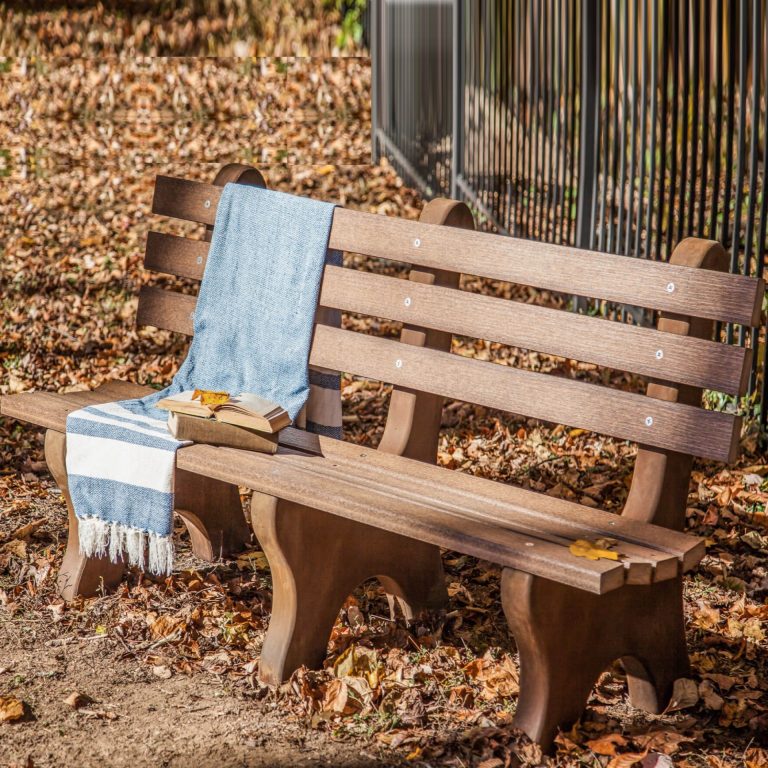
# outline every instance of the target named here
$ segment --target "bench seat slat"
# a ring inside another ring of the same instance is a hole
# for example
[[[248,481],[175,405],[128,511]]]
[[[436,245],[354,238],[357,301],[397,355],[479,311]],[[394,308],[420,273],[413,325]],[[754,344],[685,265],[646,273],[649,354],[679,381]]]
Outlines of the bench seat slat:
[[[656,330],[553,309],[338,267],[328,266],[325,270],[320,301],[323,306],[405,322],[424,327],[487,340],[639,374],[653,378],[736,394],[743,394],[746,390],[750,368],[747,349],[697,338],[665,333]],[[145,267],[161,272],[201,280],[210,243],[167,234],[149,232]]]
[[[329,247],[431,268],[441,269],[674,313],[748,325],[758,325],[765,286],[760,279],[602,253],[467,230],[451,228],[356,211],[339,207],[335,210]],[[212,225],[222,189],[213,185],[158,175],[152,209],[155,213]]]
[[[473,521],[409,501],[405,504],[394,496],[378,495],[350,480],[325,477],[320,466],[315,472],[302,465],[306,458],[289,453],[268,457],[262,454],[208,446],[195,445],[178,452],[177,466],[188,471],[197,472],[228,482],[236,482],[247,487],[379,528],[480,557],[501,565],[517,568],[599,594],[618,588],[625,583],[624,565],[611,561],[586,561],[572,556],[561,546],[530,536],[526,536],[478,521]]]
[[[730,462],[736,454],[741,420],[732,415],[654,399],[597,385],[490,363],[325,326],[317,326],[310,358],[310,364],[333,370],[342,370],[369,378],[556,423],[561,423],[661,448]],[[195,297],[144,287],[140,298],[138,322],[191,335]]]
[[[565,546],[574,539],[608,537],[619,540],[617,549],[629,558],[625,565],[627,583],[644,583],[671,578],[680,570],[690,570],[704,554],[703,542],[685,534],[642,523],[603,511],[531,491],[316,435],[289,428],[280,433],[281,453],[293,452],[295,465],[321,472],[331,481],[354,479],[356,484],[373,494],[394,495],[406,505],[424,505],[515,532]],[[149,394],[153,389],[123,382],[111,382],[95,391],[60,394],[41,392],[2,397],[2,415],[28,421],[50,429],[64,432],[67,413],[84,405]]]
[[[280,434],[281,454],[292,453],[294,466],[321,473],[331,482],[348,482],[351,478],[372,497],[393,496],[406,506],[421,505],[527,536],[563,546],[578,538],[613,538],[618,540],[617,550],[628,557],[624,565],[627,583],[645,583],[673,578],[679,570],[691,569],[704,554],[703,542],[685,534],[642,523],[561,499],[370,449],[288,428]],[[68,413],[84,405],[149,394],[153,389],[123,382],[112,382],[92,392],[76,392],[65,394],[38,392],[2,397],[2,415],[22,419],[55,430],[64,431]]]

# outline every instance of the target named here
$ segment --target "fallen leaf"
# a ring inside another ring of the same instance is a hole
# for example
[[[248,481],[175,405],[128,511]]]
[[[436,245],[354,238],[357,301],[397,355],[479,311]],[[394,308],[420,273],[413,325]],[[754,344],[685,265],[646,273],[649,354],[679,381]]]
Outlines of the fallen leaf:
[[[699,700],[699,694],[697,685],[693,680],[686,678],[679,678],[674,681],[672,696],[665,712],[672,712],[677,711],[694,706]]]
[[[632,768],[643,761],[646,756],[647,752],[641,752],[639,753],[625,753],[613,757],[607,765],[606,768]]]
[[[155,676],[161,679],[168,679],[172,676],[172,672],[170,668],[166,665],[156,665],[152,667],[152,671]]]
[[[597,542],[592,542],[588,540],[579,539],[570,544],[569,550],[574,556],[586,558],[590,560],[606,559],[618,561],[620,553],[600,547]]]
[[[241,554],[237,557],[236,562],[237,566],[242,570],[269,570],[269,564],[266,556],[264,552],[259,550],[252,550]]]
[[[40,518],[18,528],[11,535],[11,539],[25,540],[41,526],[45,522],[45,518]]]
[[[13,697],[0,697],[0,722],[12,722],[20,720],[25,716],[25,703]]]
[[[621,734],[608,734],[595,739],[590,740],[586,742],[586,746],[593,752],[598,755],[611,756],[616,755],[616,746],[627,746],[627,741]]]
[[[94,702],[89,696],[88,696],[79,692],[73,692],[68,697],[63,700],[63,703],[74,709],[78,709]]]
[[[226,403],[231,398],[228,392],[211,391],[195,389],[193,393],[192,399],[199,399],[202,405],[209,406],[214,406]]]

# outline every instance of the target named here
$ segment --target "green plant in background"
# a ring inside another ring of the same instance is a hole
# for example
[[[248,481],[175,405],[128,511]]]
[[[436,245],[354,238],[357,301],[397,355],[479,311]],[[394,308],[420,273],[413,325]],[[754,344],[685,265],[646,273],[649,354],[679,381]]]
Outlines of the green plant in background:
[[[363,14],[366,7],[367,0],[328,0],[329,4],[334,6],[341,16],[341,28],[337,37],[337,44],[340,49],[352,48],[360,44],[363,34]]]

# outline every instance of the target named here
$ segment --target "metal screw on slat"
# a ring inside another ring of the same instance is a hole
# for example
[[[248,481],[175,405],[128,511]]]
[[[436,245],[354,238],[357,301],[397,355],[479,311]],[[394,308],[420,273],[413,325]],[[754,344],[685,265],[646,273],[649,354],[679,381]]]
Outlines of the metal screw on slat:
[[[660,349],[656,351],[655,355],[656,359],[660,360],[662,359],[664,355],[663,350]]]
[[[410,306],[412,302],[411,297],[406,297],[404,300],[404,306],[408,307]]]
[[[532,542],[525,542],[525,546],[529,547],[533,547],[534,545],[534,543]]]
[[[648,415],[645,419],[645,425],[649,427],[653,425],[653,417]]]
[[[404,362],[400,359],[397,359],[395,362],[395,367],[399,369],[400,368],[402,367],[403,363]]]
[[[675,284],[673,282],[669,282],[666,287],[666,292],[670,293],[674,292],[675,288]]]
[[[200,265],[203,263],[203,258],[202,256],[198,256],[196,260],[197,264]]]
[[[420,247],[421,243],[421,241],[419,238],[415,238],[413,241],[413,246],[417,248]]]
[[[211,207],[211,203],[210,199],[206,199],[203,204],[206,209],[210,208]]]

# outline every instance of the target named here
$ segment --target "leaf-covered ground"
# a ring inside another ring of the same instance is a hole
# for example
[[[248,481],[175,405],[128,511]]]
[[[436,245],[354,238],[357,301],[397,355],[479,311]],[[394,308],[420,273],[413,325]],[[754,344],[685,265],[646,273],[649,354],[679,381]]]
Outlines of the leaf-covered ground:
[[[44,466],[41,431],[4,419],[0,431],[0,765],[58,765],[75,759],[80,765],[474,765],[490,768],[513,765],[611,766],[766,766],[768,723],[768,587],[766,517],[768,461],[749,434],[737,468],[697,463],[688,501],[688,528],[708,538],[708,555],[686,582],[686,618],[694,671],[675,710],[653,717],[628,707],[622,668],[612,667],[598,681],[582,721],[558,738],[556,757],[548,759],[509,726],[519,689],[516,649],[499,608],[499,568],[450,551],[443,555],[450,602],[445,615],[408,627],[388,619],[386,599],[376,583],[364,584],[346,602],[333,631],[325,670],[301,670],[280,690],[265,689],[257,680],[259,651],[270,616],[270,571],[257,543],[235,560],[209,564],[193,559],[184,530],[178,529],[179,562],[172,579],[155,583],[134,572],[114,593],[65,605],[55,594],[55,575],[64,549],[65,507]],[[172,282],[142,273],[143,242],[149,226],[193,233],[196,228],[152,219],[148,210],[157,172],[210,180],[222,161],[254,162],[264,169],[271,187],[334,200],[368,211],[415,218],[422,203],[385,163],[369,165],[369,64],[364,58],[343,59],[9,60],[0,63],[0,393],[92,387],[112,377],[157,385],[170,380],[184,350],[183,340],[163,331],[135,328],[136,292],[145,282]],[[446,403],[439,455],[441,465],[617,511],[625,500],[635,455],[633,446],[562,426],[545,425],[460,403]],[[381,384],[346,376],[343,389],[347,439],[374,446],[381,435],[389,390]],[[603,374],[591,367],[483,342],[456,339],[456,353],[596,380]],[[464,288],[557,306],[557,297],[502,284],[465,281]],[[399,332],[396,323],[346,316],[347,327],[389,335]],[[397,273],[394,266],[347,255],[363,268]],[[631,390],[640,383],[616,374],[616,384]]]

